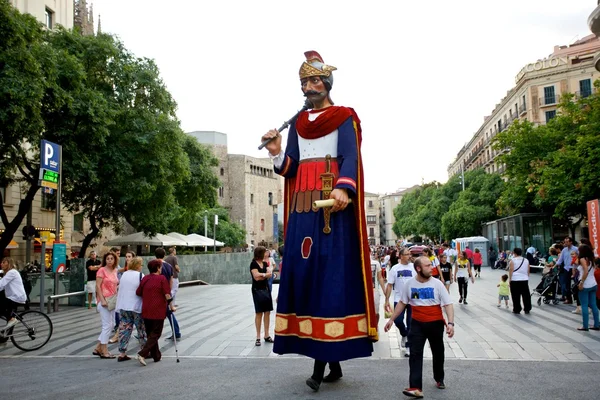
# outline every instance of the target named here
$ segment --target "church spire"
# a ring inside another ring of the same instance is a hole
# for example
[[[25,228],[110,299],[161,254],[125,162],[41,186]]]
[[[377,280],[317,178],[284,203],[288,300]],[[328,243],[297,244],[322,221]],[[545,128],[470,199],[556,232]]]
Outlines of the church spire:
[[[101,16],[99,13],[98,20],[97,34],[101,34],[102,33],[101,28]]]

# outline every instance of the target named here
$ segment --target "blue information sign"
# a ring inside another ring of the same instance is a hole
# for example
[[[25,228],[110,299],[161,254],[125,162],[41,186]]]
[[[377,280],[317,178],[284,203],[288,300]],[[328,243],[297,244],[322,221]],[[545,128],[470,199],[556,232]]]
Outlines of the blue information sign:
[[[52,267],[52,271],[61,273],[65,271],[66,263],[66,243],[54,243],[53,246]]]
[[[59,168],[60,163],[59,154],[59,145],[42,139],[41,144],[41,168],[52,171],[59,173]]]

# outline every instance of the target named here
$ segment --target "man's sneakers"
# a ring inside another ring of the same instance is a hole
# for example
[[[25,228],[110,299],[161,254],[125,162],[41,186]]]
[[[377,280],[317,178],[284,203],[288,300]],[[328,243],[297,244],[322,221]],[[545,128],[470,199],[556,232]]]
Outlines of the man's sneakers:
[[[406,357],[410,357],[410,348],[408,347],[406,347],[404,351],[404,356]]]
[[[459,299],[459,303],[462,303],[463,302],[463,298],[461,296]]]
[[[466,299],[464,299],[463,302],[464,305],[468,305],[468,303]]]
[[[167,340],[173,341],[173,335],[172,335],[168,337],[165,339]],[[182,339],[181,338],[181,335],[177,336],[174,337],[178,340]]]
[[[436,387],[439,389],[444,389],[446,388],[444,383],[443,381],[441,382],[436,382]]]
[[[414,388],[407,388],[403,390],[403,394],[408,397],[417,398],[424,398],[423,393],[420,389]]]
[[[404,348],[406,347],[407,338],[406,336],[402,336],[401,341],[401,347]]]

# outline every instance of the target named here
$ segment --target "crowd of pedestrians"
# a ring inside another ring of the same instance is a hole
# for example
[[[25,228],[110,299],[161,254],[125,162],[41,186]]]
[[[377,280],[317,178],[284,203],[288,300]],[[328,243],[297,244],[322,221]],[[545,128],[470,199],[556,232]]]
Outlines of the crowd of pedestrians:
[[[98,262],[96,253],[92,251],[86,265],[87,272],[88,308],[92,306],[89,294],[95,295],[97,311],[100,315],[102,326],[97,345],[92,353],[103,359],[116,359],[120,362],[132,359],[126,353],[135,326],[140,350],[136,357],[141,365],[146,366],[146,358],[152,357],[155,362],[162,360],[158,342],[162,334],[165,317],[169,320],[173,335],[167,339],[176,340],[181,338],[179,325],[175,316],[176,306],[172,303],[178,289],[178,274],[180,270],[174,247],[170,248],[168,258],[164,249],[160,247],[155,250],[155,259],[150,261],[147,266],[150,275],[143,274],[143,260],[132,251],[126,253],[124,267],[119,266],[119,249],[113,248],[103,256],[102,261]],[[118,342],[119,355],[110,354],[108,344]]]

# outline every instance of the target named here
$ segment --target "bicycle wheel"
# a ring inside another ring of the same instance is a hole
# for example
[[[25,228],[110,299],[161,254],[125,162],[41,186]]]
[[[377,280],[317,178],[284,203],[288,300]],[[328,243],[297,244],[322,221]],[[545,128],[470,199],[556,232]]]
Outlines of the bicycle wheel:
[[[9,337],[7,336],[1,336],[0,334],[0,344],[6,343],[9,339]],[[6,318],[2,316],[0,316],[0,329],[4,326],[6,322]]]
[[[19,323],[16,324],[12,329],[11,341],[18,349],[25,351],[33,351],[41,348],[50,340],[53,330],[53,326],[49,317],[43,313],[38,311],[30,310],[18,314]]]

